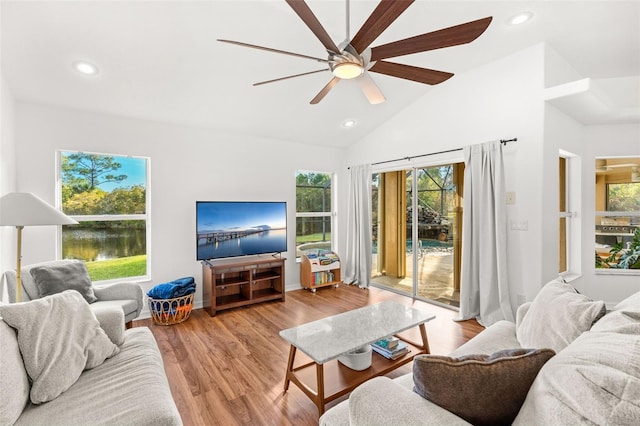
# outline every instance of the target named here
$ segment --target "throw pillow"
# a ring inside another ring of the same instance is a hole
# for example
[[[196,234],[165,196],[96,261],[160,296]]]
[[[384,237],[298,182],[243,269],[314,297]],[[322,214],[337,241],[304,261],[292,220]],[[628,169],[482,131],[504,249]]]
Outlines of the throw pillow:
[[[592,325],[606,313],[606,307],[603,301],[594,301],[578,292],[574,287],[560,280],[554,280],[545,285],[540,291],[519,324],[516,329],[516,337],[522,347],[543,348],[550,348],[558,352],[564,348],[581,334],[590,329]]]
[[[83,261],[70,261],[62,264],[50,265],[33,267],[30,272],[38,290],[39,297],[43,297],[49,295],[59,293],[66,290],[75,290],[79,292],[89,304],[97,300],[92,287],[92,283],[85,265]]]
[[[511,349],[497,352],[491,355],[469,355],[457,358],[429,355],[419,355],[414,358],[413,375],[415,392],[439,406],[475,425],[510,425],[516,417],[539,370],[556,353],[550,349]]]
[[[24,409],[29,399],[29,383],[25,367],[19,349],[16,332],[0,318],[0,337],[1,347],[0,352],[0,370],[2,378],[0,381],[0,425],[10,425],[14,424]]]
[[[31,401],[36,405],[54,399],[76,382],[83,370],[93,368],[103,363],[108,358],[120,352],[118,346],[112,343],[100,326],[87,303],[76,290],[69,290],[29,302],[5,305],[0,305],[0,314],[6,323],[16,330],[18,342],[26,370],[32,382],[30,394]]]

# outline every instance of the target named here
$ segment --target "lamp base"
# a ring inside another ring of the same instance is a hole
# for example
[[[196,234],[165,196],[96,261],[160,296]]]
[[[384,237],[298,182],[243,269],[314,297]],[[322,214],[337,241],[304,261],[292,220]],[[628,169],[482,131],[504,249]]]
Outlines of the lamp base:
[[[22,296],[21,263],[21,247],[22,231],[25,226],[16,226],[17,232],[17,256],[16,279],[16,303],[22,302]]]

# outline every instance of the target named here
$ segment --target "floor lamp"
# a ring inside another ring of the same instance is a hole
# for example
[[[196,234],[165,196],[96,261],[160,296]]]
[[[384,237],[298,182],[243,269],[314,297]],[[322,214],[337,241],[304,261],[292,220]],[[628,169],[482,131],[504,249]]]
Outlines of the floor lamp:
[[[16,302],[22,302],[21,260],[22,229],[26,226],[60,225],[73,224],[77,224],[78,222],[67,216],[32,193],[21,193],[13,192],[0,197],[0,226],[15,226],[17,230],[17,262],[16,273],[17,277],[16,284]]]

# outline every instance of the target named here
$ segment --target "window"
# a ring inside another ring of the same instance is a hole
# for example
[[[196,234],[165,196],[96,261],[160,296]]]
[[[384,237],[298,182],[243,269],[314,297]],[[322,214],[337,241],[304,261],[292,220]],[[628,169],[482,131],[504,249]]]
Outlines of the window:
[[[581,226],[578,213],[580,202],[580,158],[568,152],[560,151],[558,164],[559,200],[558,257],[558,270],[559,274],[568,278],[578,277],[581,273],[580,248],[581,237],[580,232]]]
[[[149,221],[150,216],[148,193],[149,160],[146,158],[66,151],[59,151],[58,156],[58,201],[63,212],[77,220],[80,224],[63,226],[61,237],[61,251],[63,259],[79,259],[85,261],[92,281],[104,281],[140,277],[149,277],[148,255]]]
[[[332,188],[333,178],[331,174],[321,172],[305,171],[296,171],[296,249],[298,258],[304,251],[322,249],[332,250],[331,234],[333,227],[333,220],[335,216],[332,209],[334,205]]]
[[[640,269],[640,158],[602,158],[596,160],[596,178],[595,193],[596,207],[595,238],[596,248],[595,265],[601,272],[632,273],[636,269]]]

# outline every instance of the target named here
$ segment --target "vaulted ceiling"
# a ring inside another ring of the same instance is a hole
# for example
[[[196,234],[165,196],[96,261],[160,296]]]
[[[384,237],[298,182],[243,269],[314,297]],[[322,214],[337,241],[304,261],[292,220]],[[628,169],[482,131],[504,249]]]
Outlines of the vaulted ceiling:
[[[348,146],[431,90],[431,86],[378,74],[371,74],[388,100],[380,105],[370,105],[354,81],[341,81],[317,106],[308,103],[332,77],[328,71],[254,87],[252,83],[321,69],[324,65],[305,59],[220,43],[216,39],[230,39],[316,57],[327,57],[322,44],[283,0],[229,1],[1,1],[1,24],[2,72],[15,99],[145,119],[216,128],[223,132],[243,133],[304,143]],[[378,45],[493,15],[493,21],[485,33],[470,44],[393,58],[397,62],[459,74],[532,45],[546,41],[583,76],[598,79],[640,76],[640,1],[423,1],[417,0],[371,44]],[[336,44],[346,39],[346,1],[310,0],[306,2]],[[350,36],[354,35],[377,5],[379,1],[350,1]],[[90,77],[76,74],[71,63],[84,59],[100,67],[98,75]],[[509,18],[522,10],[533,12],[533,20],[519,26],[508,25]],[[357,120],[357,125],[346,130],[340,124],[347,119]],[[441,84],[456,85],[456,76]],[[638,91],[635,106],[640,103]]]

